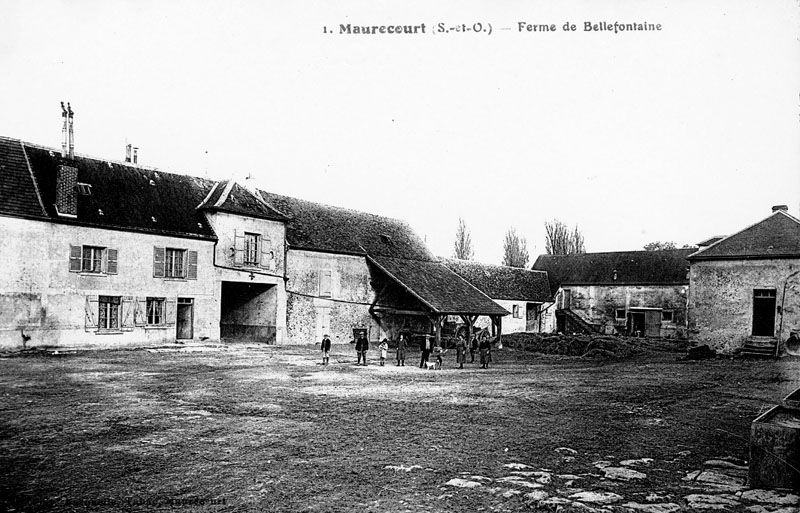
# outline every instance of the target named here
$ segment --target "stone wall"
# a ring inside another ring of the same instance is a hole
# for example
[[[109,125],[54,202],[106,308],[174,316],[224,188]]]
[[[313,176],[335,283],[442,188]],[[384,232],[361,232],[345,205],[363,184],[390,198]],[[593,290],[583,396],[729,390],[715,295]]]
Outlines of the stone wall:
[[[691,289],[689,299],[689,333],[700,342],[708,344],[717,350],[728,352],[742,347],[752,333],[753,317],[753,289],[774,289],[776,294],[775,335],[785,340],[791,330],[800,329],[800,275],[790,276],[800,269],[800,259],[698,261],[692,263],[690,269]],[[786,290],[784,298],[784,283]]]
[[[558,292],[555,305],[562,309],[564,302],[565,290],[569,289],[571,298],[571,309],[589,323],[608,333],[612,333],[617,329],[624,329],[626,322],[624,318],[617,318],[616,313],[617,309],[625,309],[627,313],[632,308],[657,308],[674,312],[672,322],[661,321],[661,337],[684,337],[686,333],[686,310],[689,285],[661,285],[645,286],[623,285],[596,285],[594,286],[563,286]]]
[[[287,253],[286,267],[287,271],[286,292],[287,296],[286,319],[287,342],[293,344],[303,344],[318,343],[324,334],[329,334],[333,343],[346,343],[352,340],[352,328],[357,327],[367,328],[370,341],[374,342],[382,339],[386,334],[369,312],[369,308],[375,297],[370,281],[370,272],[365,257],[290,249]],[[330,274],[330,297],[321,297],[322,287],[323,273]]]

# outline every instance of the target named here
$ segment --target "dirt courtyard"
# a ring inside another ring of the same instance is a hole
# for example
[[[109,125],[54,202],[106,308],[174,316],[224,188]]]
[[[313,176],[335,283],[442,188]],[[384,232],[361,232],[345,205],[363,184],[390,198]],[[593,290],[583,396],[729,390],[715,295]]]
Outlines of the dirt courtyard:
[[[497,362],[488,370],[479,369],[477,363],[458,371],[448,353],[443,371],[419,370],[417,353],[411,353],[406,367],[378,366],[373,350],[369,367],[357,367],[351,346],[334,346],[330,366],[322,367],[315,348],[236,345],[95,352],[0,358],[0,509],[4,511],[553,511],[692,511],[721,505],[723,511],[794,511],[798,498],[785,494],[753,493],[744,486],[751,420],[800,385],[800,362],[721,359],[698,362],[679,361],[676,353],[651,353],[626,360],[601,363],[576,357],[547,356],[508,349],[497,351]]]

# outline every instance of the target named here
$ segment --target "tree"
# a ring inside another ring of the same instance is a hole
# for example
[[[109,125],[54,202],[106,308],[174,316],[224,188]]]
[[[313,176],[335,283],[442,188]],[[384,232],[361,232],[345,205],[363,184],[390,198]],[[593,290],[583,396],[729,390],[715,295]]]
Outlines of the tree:
[[[663,242],[659,241],[655,241],[647,244],[643,246],[643,249],[647,251],[655,251],[676,249],[677,247],[676,243],[671,241],[665,241]]]
[[[507,266],[523,268],[527,266],[529,259],[529,254],[526,245],[526,239],[518,235],[512,226],[506,233],[503,246],[504,248],[504,255],[502,265]]]
[[[474,254],[469,229],[467,228],[463,218],[459,218],[459,222],[456,234],[456,238],[454,246],[454,256],[456,259],[469,260],[473,258]]]
[[[559,255],[586,253],[584,237],[577,225],[571,230],[560,220],[554,219],[551,221],[545,221],[546,242],[545,246],[547,254]]]

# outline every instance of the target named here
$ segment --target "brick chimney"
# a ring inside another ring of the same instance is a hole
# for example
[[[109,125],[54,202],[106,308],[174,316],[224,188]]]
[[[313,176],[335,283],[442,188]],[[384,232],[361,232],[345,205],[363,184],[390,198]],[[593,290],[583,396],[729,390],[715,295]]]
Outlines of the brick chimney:
[[[780,211],[787,212],[788,212],[788,206],[786,205],[776,205],[772,207],[772,213]]]
[[[56,175],[56,199],[55,206],[57,214],[64,217],[77,217],[77,193],[76,189],[78,169],[74,165],[73,112],[68,102],[66,110],[62,101],[62,116],[64,120],[63,125],[62,157],[59,162]]]

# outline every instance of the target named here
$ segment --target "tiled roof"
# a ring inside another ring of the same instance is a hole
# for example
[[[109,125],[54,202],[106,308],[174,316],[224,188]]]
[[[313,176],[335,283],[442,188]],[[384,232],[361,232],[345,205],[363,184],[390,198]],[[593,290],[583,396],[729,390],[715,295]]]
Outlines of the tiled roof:
[[[711,245],[725,238],[725,236],[714,236],[696,244],[699,247],[706,247]]]
[[[536,302],[545,302],[551,299],[547,273],[542,271],[536,271],[513,267],[484,264],[472,261],[453,259],[444,259],[442,263],[465,279],[492,299],[517,300]]]
[[[286,239],[291,248],[361,255],[371,255],[426,260],[434,260],[433,256],[426,247],[424,243],[405,222],[395,219],[279,195],[260,191],[262,198],[273,208],[287,216]]]
[[[225,180],[215,184],[213,190],[199,208],[214,211],[220,211],[252,217],[282,221],[286,219],[282,214],[271,208],[233,180]]]
[[[0,213],[11,215],[29,217],[45,217],[45,213],[37,195],[35,186],[21,142],[17,140],[0,137]]]
[[[800,221],[784,211],[777,211],[765,219],[739,232],[724,238],[709,246],[701,249],[690,256],[690,260],[741,259],[764,259],[775,258],[800,257]]]
[[[391,278],[403,286],[434,312],[440,314],[505,315],[509,313],[476,288],[439,262],[396,258],[371,255],[367,259]]]
[[[114,228],[205,238],[215,237],[203,214],[196,209],[214,185],[213,181],[189,176],[164,172],[86,157],[77,156],[68,163],[78,169],[78,182],[91,184],[91,194],[79,196],[77,219],[60,221]],[[32,167],[46,211],[52,219],[58,218],[54,207],[57,169],[61,160],[60,153],[25,143],[25,150]]]
[[[592,253],[569,255],[539,255],[532,269],[547,271],[550,283],[551,291],[556,291],[561,285],[665,285],[688,284],[688,271],[689,263],[686,259],[696,248],[671,250]]]

